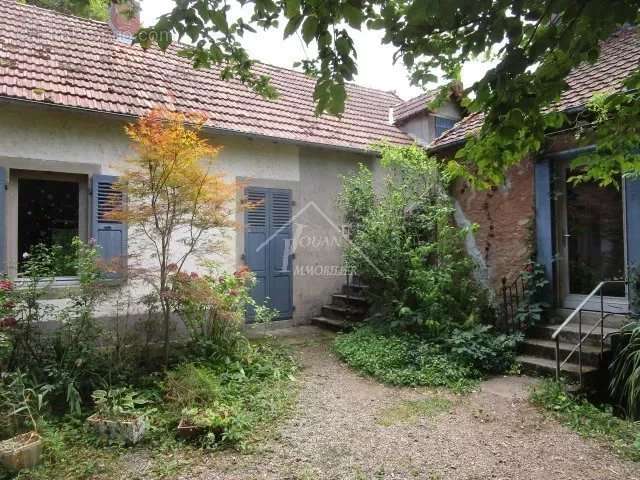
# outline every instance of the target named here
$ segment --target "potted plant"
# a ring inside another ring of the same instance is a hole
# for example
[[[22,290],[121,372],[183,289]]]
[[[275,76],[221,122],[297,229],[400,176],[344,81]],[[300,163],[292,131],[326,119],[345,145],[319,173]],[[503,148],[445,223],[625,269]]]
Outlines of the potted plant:
[[[127,444],[132,445],[138,443],[144,436],[147,426],[146,416],[141,407],[149,403],[140,393],[127,388],[115,388],[117,389],[95,390],[92,395],[96,410],[94,414],[87,419],[88,423],[98,436],[110,443]]]
[[[39,413],[44,408],[47,389],[43,387],[37,388],[27,388],[26,383],[26,375],[19,372],[9,374],[5,373],[2,377],[2,386],[0,396],[0,405],[2,420],[2,430],[12,436],[0,442],[0,462],[8,471],[17,471],[32,468],[40,463],[43,449],[43,442],[39,432],[38,423]]]

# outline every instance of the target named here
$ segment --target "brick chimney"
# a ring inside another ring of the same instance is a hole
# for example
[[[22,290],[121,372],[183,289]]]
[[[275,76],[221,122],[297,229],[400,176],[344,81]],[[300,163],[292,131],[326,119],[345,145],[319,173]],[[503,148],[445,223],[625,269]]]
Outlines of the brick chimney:
[[[110,19],[109,23],[116,38],[124,43],[131,44],[134,36],[141,27],[140,12],[140,6],[137,0],[111,0],[110,13]]]

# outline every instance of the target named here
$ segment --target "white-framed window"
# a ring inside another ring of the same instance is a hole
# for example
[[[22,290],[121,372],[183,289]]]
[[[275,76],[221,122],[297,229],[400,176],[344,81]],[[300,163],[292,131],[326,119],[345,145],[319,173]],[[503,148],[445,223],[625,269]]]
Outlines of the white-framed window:
[[[435,138],[437,138],[450,129],[456,124],[456,120],[451,119],[446,117],[434,116],[435,132]]]
[[[87,175],[82,175],[40,171],[11,169],[9,173],[7,195],[7,274],[13,278],[19,278],[24,264],[25,253],[29,254],[40,243],[48,247],[59,246],[60,260],[55,269],[59,282],[73,281],[75,274],[71,265],[65,259],[64,255],[69,255],[72,238],[78,237],[87,242],[89,234],[89,179]]]

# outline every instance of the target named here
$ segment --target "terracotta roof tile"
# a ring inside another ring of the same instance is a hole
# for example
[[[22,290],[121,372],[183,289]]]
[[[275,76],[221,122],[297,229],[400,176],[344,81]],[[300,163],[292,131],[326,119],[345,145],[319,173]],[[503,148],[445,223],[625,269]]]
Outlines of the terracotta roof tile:
[[[566,79],[569,87],[561,96],[558,102],[551,106],[551,109],[565,111],[584,107],[596,93],[621,89],[624,80],[640,67],[640,39],[637,28],[626,28],[620,30],[602,43],[600,55],[596,63],[580,65],[571,72]],[[480,129],[483,122],[483,115],[479,112],[466,117],[438,138],[429,147],[433,149],[439,149],[458,144],[464,141],[467,137]]]
[[[11,99],[44,102],[64,107],[88,109],[113,114],[140,115],[159,104],[169,104],[180,110],[198,110],[208,116],[207,126],[218,130],[346,149],[368,150],[372,143],[384,140],[399,144],[411,144],[411,138],[397,127],[389,123],[389,110],[400,101],[395,94],[349,84],[345,111],[341,119],[326,115],[315,117],[314,112],[313,92],[316,81],[299,72],[258,63],[255,67],[256,73],[270,76],[281,97],[274,101],[266,100],[237,81],[224,81],[220,79],[218,68],[195,70],[188,60],[177,56],[178,47],[173,46],[165,53],[153,48],[145,52],[138,46],[130,46],[117,41],[107,23],[83,19],[17,3],[13,0],[0,0],[0,95]]]
[[[425,93],[411,99],[400,103],[393,107],[393,120],[395,124],[401,123],[418,114],[424,112],[429,104],[435,100],[439,93],[439,89],[436,89],[425,92]]]

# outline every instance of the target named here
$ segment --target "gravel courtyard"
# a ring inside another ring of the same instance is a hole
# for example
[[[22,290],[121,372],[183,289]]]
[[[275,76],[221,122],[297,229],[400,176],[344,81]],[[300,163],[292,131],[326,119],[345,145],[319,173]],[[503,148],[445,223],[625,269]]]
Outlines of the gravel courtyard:
[[[594,479],[640,479],[640,466],[617,458],[596,443],[582,438],[542,415],[525,401],[531,380],[525,377],[496,378],[482,384],[478,392],[462,397],[426,390],[390,388],[361,377],[338,362],[329,351],[331,336],[305,326],[305,337],[294,336],[288,339],[299,351],[303,369],[300,375],[300,397],[296,409],[271,440],[249,454],[230,452],[215,454],[180,479],[187,480],[250,479],[507,479]],[[415,410],[417,404],[427,408]]]

